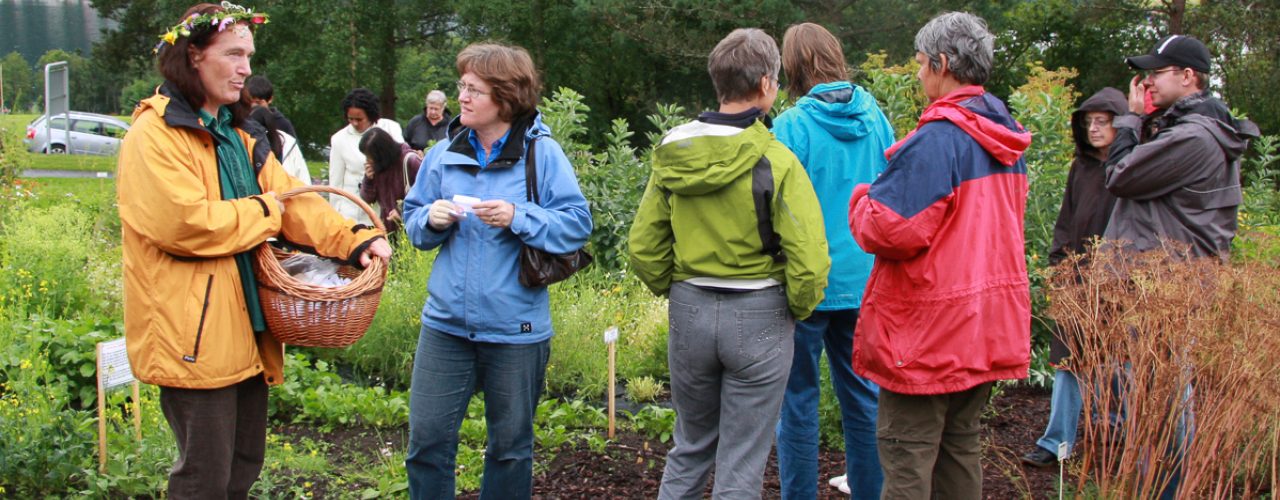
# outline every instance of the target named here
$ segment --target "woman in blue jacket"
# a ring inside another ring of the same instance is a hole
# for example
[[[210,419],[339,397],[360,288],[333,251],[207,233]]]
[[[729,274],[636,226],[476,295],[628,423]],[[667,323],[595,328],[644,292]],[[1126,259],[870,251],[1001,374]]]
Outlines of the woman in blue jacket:
[[[808,319],[796,323],[793,360],[777,431],[777,446],[782,498],[815,498],[818,481],[818,444],[819,358],[826,347],[833,386],[841,408],[846,454],[846,487],[840,489],[856,498],[878,498],[883,478],[877,454],[876,429],[878,386],[852,372],[853,337],[864,289],[874,258],[860,249],[848,229],[847,208],[854,184],[873,182],[886,167],[885,150],[895,141],[892,128],[871,94],[849,82],[841,45],[833,35],[815,23],[792,25],[783,36],[782,63],[788,79],[788,91],[803,98],[774,121],[773,133],[794,152],[810,177],[823,212],[831,266],[824,300]],[[831,483],[839,486],[839,477]]]
[[[536,109],[541,85],[532,62],[524,48],[478,43],[465,48],[456,58],[460,115],[448,138],[428,150],[405,205],[405,229],[412,244],[419,249],[440,249],[432,268],[414,365],[410,403],[410,436],[406,461],[411,498],[453,498],[455,490],[455,467],[459,428],[472,393],[483,390],[488,434],[480,499],[530,499],[532,487],[533,416],[542,389],[552,333],[547,288],[526,288],[518,282],[517,256],[523,244],[553,253],[568,253],[583,247],[592,229],[591,214],[568,159],[542,123]],[[540,205],[526,200],[525,171],[529,151],[534,152]]]

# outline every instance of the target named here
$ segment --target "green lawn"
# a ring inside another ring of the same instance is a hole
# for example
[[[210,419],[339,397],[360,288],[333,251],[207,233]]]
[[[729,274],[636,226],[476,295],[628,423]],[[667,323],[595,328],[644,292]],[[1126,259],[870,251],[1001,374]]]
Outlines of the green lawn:
[[[37,179],[23,179],[22,182],[27,185],[37,194],[37,198],[32,202],[31,207],[47,207],[72,201],[89,206],[102,207],[114,202],[116,195],[114,179],[104,178],[41,178]]]

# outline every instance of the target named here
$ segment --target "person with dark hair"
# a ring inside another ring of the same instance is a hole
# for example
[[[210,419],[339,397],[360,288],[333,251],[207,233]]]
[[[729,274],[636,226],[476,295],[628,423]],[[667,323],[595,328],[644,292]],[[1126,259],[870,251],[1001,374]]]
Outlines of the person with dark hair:
[[[379,99],[374,93],[364,88],[355,88],[342,99],[341,107],[349,124],[331,135],[329,165],[329,185],[346,191],[352,194],[358,194],[360,182],[364,177],[365,156],[359,150],[359,139],[371,126],[383,129],[397,142],[403,142],[402,132],[399,124],[381,116]],[[330,202],[342,215],[367,225],[372,223],[367,214],[357,205],[345,197],[331,195]]]
[[[1116,200],[1106,189],[1104,164],[1116,135],[1115,129],[1112,125],[1114,118],[1127,113],[1128,104],[1125,95],[1115,88],[1106,87],[1089,98],[1072,114],[1071,123],[1076,152],[1068,174],[1068,178],[1048,257],[1050,265],[1057,265],[1073,254],[1084,254],[1089,251],[1092,242],[1103,235]],[[1032,450],[1020,458],[1021,462],[1034,467],[1049,467],[1066,456],[1058,456],[1059,445],[1066,443],[1068,455],[1075,446],[1079,417],[1083,403],[1077,378],[1070,370],[1059,366],[1070,354],[1064,341],[1063,325],[1058,324],[1051,339],[1049,361],[1056,368],[1047,428]]]
[[[697,120],[671,129],[654,151],[652,173],[629,234],[631,262],[636,275],[657,295],[670,296],[668,353],[673,407],[676,411],[674,446],[668,454],[658,498],[700,498],[714,470],[714,498],[758,498],[792,360],[794,321],[806,319],[823,299],[830,263],[819,202],[799,160],[766,129],[765,120],[777,97],[780,56],[774,39],[760,29],[734,29],[709,54],[707,67],[720,104],[718,111],[702,112]]]
[[[252,254],[268,238],[280,238],[314,248],[319,254],[363,266],[375,258],[390,259],[391,249],[380,231],[360,228],[337,214],[315,193],[280,199],[275,195],[303,185],[284,171],[263,138],[246,132],[249,98],[243,89],[254,51],[254,29],[267,22],[267,16],[224,1],[221,5],[202,3],[189,8],[163,36],[156,50],[163,82],[156,95],[142,101],[133,113],[133,125],[121,143],[117,183],[122,236],[125,335],[132,372],[141,382],[159,385],[161,408],[177,442],[178,453],[169,477],[168,498],[246,498],[262,467],[266,444],[267,386],[283,383],[284,348],[267,329],[260,303]]]
[[[300,148],[295,137],[279,128],[279,116],[266,106],[255,105],[249,119],[263,127],[272,151],[287,173],[301,181],[306,185],[311,185],[311,176]]]
[[[483,393],[487,441],[479,495],[481,499],[530,499],[533,491],[534,414],[543,388],[553,332],[547,287],[525,287],[519,280],[518,256],[524,246],[555,254],[572,253],[586,244],[594,223],[569,159],[542,122],[537,107],[542,86],[532,59],[524,48],[493,44],[472,44],[456,55],[460,112],[455,132],[428,151],[405,204],[404,228],[411,244],[422,250],[439,249],[432,266],[412,373],[406,465],[410,498],[454,498],[459,429],[473,394]],[[529,201],[526,181],[532,181],[538,197]]]
[[[865,292],[855,334],[853,361],[854,372],[880,385],[877,419],[878,452],[884,475],[881,498],[982,498],[980,417],[996,380],[1026,378],[1030,362],[1030,293],[1025,254],[1024,216],[1028,185],[1024,155],[1032,136],[1012,117],[1005,104],[982,87],[994,70],[994,37],[981,17],[961,12],[948,12],[931,19],[915,35],[917,77],[929,104],[922,113],[916,129],[886,150],[887,168],[873,183],[855,185],[850,202],[849,226],[859,247],[876,256]]]
[[[298,133],[291,122],[278,108],[273,106],[274,98],[274,87],[272,83],[265,75],[253,75],[246,81],[245,85],[254,107],[264,107],[272,114],[277,129],[283,131],[296,139]]]
[[[409,122],[405,129],[405,139],[413,149],[422,151],[432,142],[443,140],[447,137],[447,132],[452,115],[446,106],[448,97],[441,90],[431,90],[425,98],[423,113],[414,116]]]
[[[384,130],[375,127],[368,130],[360,139],[359,148],[366,158],[365,169],[365,176],[360,185],[360,196],[365,202],[378,204],[381,218],[388,233],[397,231],[403,216],[399,211],[398,202],[404,199],[417,174],[423,157],[407,144],[397,142]]]
[[[795,105],[774,120],[773,132],[799,159],[814,186],[822,211],[832,268],[823,300],[809,318],[796,323],[794,354],[777,429],[777,452],[782,499],[816,498],[818,482],[820,359],[825,349],[828,358],[832,385],[840,406],[846,458],[843,482],[837,478],[836,487],[858,499],[878,497],[883,477],[877,455],[875,434],[878,391],[876,384],[854,373],[851,362],[855,330],[864,289],[874,258],[857,246],[848,228],[848,203],[854,184],[873,182],[888,164],[882,152],[894,142],[894,131],[872,95],[850,81],[840,42],[822,26],[810,22],[790,26],[783,36],[782,63],[792,95],[800,96]]]

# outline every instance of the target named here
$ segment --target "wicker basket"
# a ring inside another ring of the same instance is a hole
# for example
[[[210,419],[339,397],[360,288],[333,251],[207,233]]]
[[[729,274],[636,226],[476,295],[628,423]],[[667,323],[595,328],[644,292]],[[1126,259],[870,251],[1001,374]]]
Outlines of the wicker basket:
[[[278,250],[267,242],[257,248],[255,272],[258,279],[260,299],[268,329],[277,340],[290,345],[312,347],[346,347],[356,342],[365,334],[373,319],[379,303],[387,268],[382,259],[374,258],[369,266],[362,271],[349,265],[342,265],[338,273],[341,277],[351,279],[350,283],[336,287],[326,287],[304,283],[295,279],[284,270],[280,262],[294,254]],[[282,200],[310,192],[326,192],[347,197],[368,213],[376,226],[385,231],[379,216],[363,201],[340,189],[327,186],[307,186],[291,190],[278,197]]]

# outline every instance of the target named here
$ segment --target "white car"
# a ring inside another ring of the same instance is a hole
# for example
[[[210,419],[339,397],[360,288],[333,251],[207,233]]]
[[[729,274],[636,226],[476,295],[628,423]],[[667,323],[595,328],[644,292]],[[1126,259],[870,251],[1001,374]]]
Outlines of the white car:
[[[38,153],[68,153],[112,156],[117,154],[122,139],[129,128],[128,124],[114,117],[99,114],[71,111],[70,137],[69,148],[65,122],[67,115],[57,115],[48,121],[46,116],[42,115],[28,125],[24,142],[29,152]]]

